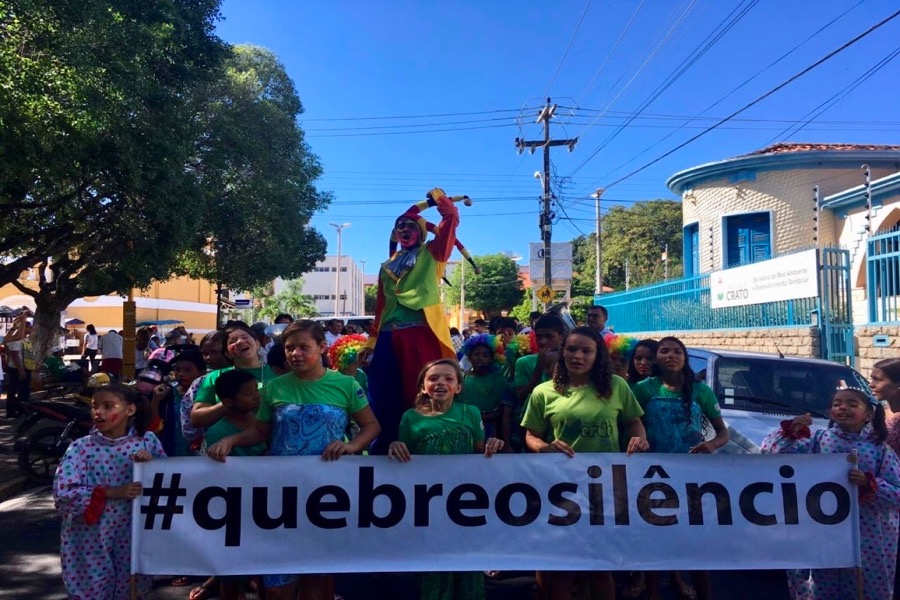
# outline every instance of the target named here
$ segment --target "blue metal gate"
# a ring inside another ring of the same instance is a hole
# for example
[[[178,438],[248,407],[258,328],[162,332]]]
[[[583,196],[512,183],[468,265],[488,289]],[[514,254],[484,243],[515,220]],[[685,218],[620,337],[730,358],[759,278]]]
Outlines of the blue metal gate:
[[[855,362],[855,352],[852,319],[852,308],[850,278],[850,256],[848,250],[833,248],[824,248],[819,250],[820,291],[819,298],[820,342],[821,354],[823,358],[853,366]]]

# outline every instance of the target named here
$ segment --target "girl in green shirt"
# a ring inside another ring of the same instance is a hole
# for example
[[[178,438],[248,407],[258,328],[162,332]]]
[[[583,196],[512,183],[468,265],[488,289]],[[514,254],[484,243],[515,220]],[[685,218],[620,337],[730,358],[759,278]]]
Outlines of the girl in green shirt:
[[[480,410],[473,406],[454,402],[455,397],[463,390],[463,374],[457,362],[452,359],[440,359],[428,363],[420,373],[418,380],[418,392],[414,407],[403,414],[399,429],[399,440],[391,443],[388,450],[388,457],[403,462],[409,462],[413,454],[431,455],[481,453],[488,458],[503,448],[503,441],[493,437],[485,440]],[[424,600],[483,600],[485,596],[483,572],[459,573],[420,573],[420,597]]]

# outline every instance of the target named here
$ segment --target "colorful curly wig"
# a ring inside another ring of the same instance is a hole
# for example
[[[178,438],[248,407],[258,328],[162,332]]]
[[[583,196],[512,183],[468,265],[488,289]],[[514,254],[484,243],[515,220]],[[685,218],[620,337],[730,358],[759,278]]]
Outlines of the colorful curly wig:
[[[537,344],[534,332],[532,331],[528,333],[520,333],[515,336],[505,345],[500,337],[497,342],[498,348],[495,352],[495,355],[502,355],[502,359],[498,359],[498,362],[513,364],[519,357],[536,353],[537,351]]]
[[[608,333],[603,336],[604,341],[611,358],[625,360],[630,356],[639,340],[635,338],[630,337],[613,333]]]
[[[368,340],[365,336],[358,334],[351,334],[340,337],[328,350],[328,357],[331,368],[340,371],[345,369],[357,361],[359,353],[366,345]]]
[[[464,356],[468,357],[475,348],[479,346],[486,346],[491,350],[495,363],[502,363],[506,360],[503,354],[503,347],[502,340],[497,336],[484,333],[470,336],[463,344],[458,355],[460,358]]]

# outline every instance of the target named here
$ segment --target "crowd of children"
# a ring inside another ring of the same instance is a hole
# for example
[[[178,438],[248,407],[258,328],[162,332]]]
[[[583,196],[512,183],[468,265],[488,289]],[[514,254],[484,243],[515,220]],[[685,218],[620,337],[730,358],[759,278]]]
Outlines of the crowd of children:
[[[167,456],[204,455],[223,462],[228,456],[317,455],[328,461],[368,450],[382,431],[367,400],[366,367],[358,361],[366,338],[347,334],[328,347],[323,327],[315,321],[293,321],[282,331],[279,343],[268,349],[267,362],[260,360],[260,343],[248,325],[235,321],[206,336],[198,347],[186,348],[166,360],[173,372],[172,382],[131,388],[116,383],[96,391],[91,409],[96,429],[72,444],[61,462],[54,485],[54,498],[63,517],[61,554],[65,581],[71,598],[127,598],[148,593],[147,579],[129,580],[130,500],[140,495],[140,484],[131,481],[131,462]],[[714,392],[695,377],[680,339],[635,340],[613,334],[599,318],[589,327],[571,327],[557,314],[542,314],[521,333],[509,319],[494,324],[503,326],[469,336],[458,349],[469,368],[465,373],[455,359],[431,361],[419,374],[415,405],[403,414],[396,439],[387,440],[387,458],[408,463],[415,455],[513,452],[558,453],[608,452],[713,453],[729,440]],[[900,412],[900,358],[879,362],[872,373],[872,391],[843,385],[832,397],[829,429],[811,431],[809,414],[788,420],[763,443],[764,453],[856,453],[859,461],[847,477],[859,490],[865,598],[887,600],[895,587],[900,499],[900,421],[886,423],[883,402]],[[854,570],[827,569],[789,572],[791,596],[798,599],[855,598],[858,584]],[[570,600],[576,588],[594,598],[616,598],[612,573],[538,572],[537,583],[544,598]],[[262,576],[258,588],[266,599],[332,600],[335,592],[331,575],[287,574]],[[427,600],[484,599],[484,573],[435,573],[420,575],[421,597]],[[236,578],[210,579],[190,591],[190,600],[212,596],[237,600],[249,582]],[[687,580],[672,572],[672,587],[680,598],[712,598],[709,574],[697,571]],[[621,597],[660,599],[659,573],[632,572]]]

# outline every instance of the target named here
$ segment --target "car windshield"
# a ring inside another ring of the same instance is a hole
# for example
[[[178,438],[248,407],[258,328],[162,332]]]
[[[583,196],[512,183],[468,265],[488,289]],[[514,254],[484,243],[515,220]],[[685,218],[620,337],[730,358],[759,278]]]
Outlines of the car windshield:
[[[831,397],[842,380],[848,385],[869,390],[867,382],[854,370],[844,365],[794,361],[788,361],[781,359],[720,357],[716,362],[715,391],[720,403],[724,407],[759,412],[777,412],[789,414],[802,414],[807,412],[823,417],[828,415]]]

